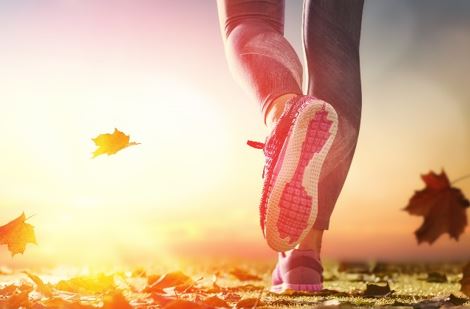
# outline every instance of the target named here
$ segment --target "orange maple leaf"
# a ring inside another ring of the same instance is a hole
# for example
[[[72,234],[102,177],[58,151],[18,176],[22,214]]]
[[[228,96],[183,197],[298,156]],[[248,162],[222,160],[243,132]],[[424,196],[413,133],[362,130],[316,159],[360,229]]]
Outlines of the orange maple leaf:
[[[408,205],[404,210],[409,212],[410,214],[424,217],[424,222],[415,233],[418,243],[425,242],[431,244],[443,234],[447,233],[457,241],[467,225],[466,209],[470,204],[461,191],[461,190],[451,186],[449,179],[443,170],[440,175],[432,172],[421,176],[426,185],[424,189],[416,192],[411,198]]]
[[[117,129],[116,128],[112,134],[108,133],[99,135],[95,138],[92,139],[98,148],[93,152],[93,158],[103,154],[111,155],[116,153],[121,150],[128,147],[140,144],[135,142],[130,142],[130,136],[125,134]]]
[[[5,225],[0,227],[0,245],[7,245],[9,250],[13,256],[18,253],[23,254],[27,243],[36,244],[36,240],[33,226],[29,224],[25,223],[26,218],[24,212],[19,217]]]

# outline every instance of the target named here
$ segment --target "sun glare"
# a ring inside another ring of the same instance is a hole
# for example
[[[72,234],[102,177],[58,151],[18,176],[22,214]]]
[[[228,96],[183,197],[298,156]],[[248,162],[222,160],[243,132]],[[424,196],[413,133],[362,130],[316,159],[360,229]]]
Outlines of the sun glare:
[[[38,98],[26,93],[18,104],[8,106],[9,120],[5,138],[10,142],[6,155],[16,163],[3,166],[3,174],[11,179],[3,199],[11,201],[11,212],[20,205],[37,215],[35,222],[38,227],[37,232],[41,248],[37,254],[46,254],[50,259],[79,260],[100,263],[111,257],[131,251],[132,247],[163,248],[166,240],[154,233],[155,227],[148,222],[142,224],[142,215],[159,218],[154,225],[166,225],[162,218],[184,206],[193,203],[200,204],[210,197],[210,193],[227,174],[227,151],[230,147],[226,141],[225,125],[217,114],[217,106],[210,96],[206,96],[179,81],[147,79],[137,84],[129,79],[128,86],[111,91],[96,86],[77,93],[60,92],[60,87]],[[102,133],[112,133],[115,127],[122,130],[141,145],[124,149],[111,157],[106,155],[91,159],[94,148],[91,138]],[[79,257],[73,257],[85,249],[88,253]],[[68,246],[71,239],[78,246]],[[191,230],[190,234],[197,233],[197,227]],[[33,99],[38,104],[30,104]]]

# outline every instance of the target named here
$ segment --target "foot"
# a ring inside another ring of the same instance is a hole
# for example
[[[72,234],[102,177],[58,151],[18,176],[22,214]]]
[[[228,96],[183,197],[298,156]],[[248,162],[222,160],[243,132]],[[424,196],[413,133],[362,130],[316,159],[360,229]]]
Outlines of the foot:
[[[284,252],[292,249],[303,240],[312,227],[316,219],[318,211],[318,182],[323,163],[336,135],[338,121],[336,113],[332,106],[325,102],[309,96],[296,96],[287,103],[283,113],[266,140],[265,144],[249,142],[251,146],[263,149],[266,158],[266,162],[263,174],[264,183],[260,207],[260,224],[268,244],[273,249],[280,252]]]
[[[313,291],[319,291],[323,289],[323,279],[322,275],[323,269],[321,265],[321,261],[319,255],[316,251],[306,250],[299,250],[295,249],[286,255],[279,254],[278,262],[272,274],[272,283],[271,292],[278,293],[282,293],[288,290],[312,292]]]

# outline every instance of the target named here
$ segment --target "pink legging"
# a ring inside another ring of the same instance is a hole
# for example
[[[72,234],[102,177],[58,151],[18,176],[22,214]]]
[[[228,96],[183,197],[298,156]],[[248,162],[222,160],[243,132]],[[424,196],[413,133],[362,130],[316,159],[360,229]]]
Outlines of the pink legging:
[[[356,146],[359,130],[361,114],[361,89],[359,55],[359,44],[363,4],[363,0],[305,0],[303,14],[303,40],[307,64],[308,84],[307,94],[326,101],[333,105],[339,116],[338,133],[324,164],[319,183],[319,213],[313,228],[328,229],[331,215],[346,178]],[[217,0],[221,27],[224,40],[227,59],[232,73],[236,79],[248,93],[252,94],[260,106],[264,117],[275,99],[286,94],[302,94],[302,80],[303,68],[296,53],[284,36],[284,0]]]

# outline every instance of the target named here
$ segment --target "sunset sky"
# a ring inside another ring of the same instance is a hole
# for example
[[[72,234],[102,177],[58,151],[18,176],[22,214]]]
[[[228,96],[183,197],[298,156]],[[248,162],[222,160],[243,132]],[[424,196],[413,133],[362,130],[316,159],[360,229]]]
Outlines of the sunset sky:
[[[263,140],[267,132],[258,106],[234,81],[227,68],[219,28],[215,1],[99,0],[13,0],[0,2],[0,226],[25,211],[35,228],[39,246],[30,245],[23,256],[10,257],[5,246],[0,246],[0,264],[12,267],[68,265],[129,265],[171,260],[175,257],[263,258],[276,256],[265,244],[258,223],[258,206],[264,157],[262,153],[245,146],[246,139]],[[361,61],[363,88],[363,117],[356,155],[324,240],[324,257],[334,259],[470,259],[470,227],[458,243],[444,235],[433,246],[417,244],[413,233],[423,218],[410,216],[402,210],[415,190],[424,188],[419,174],[445,169],[451,180],[470,173],[470,2],[465,0],[373,1],[365,4],[361,48]],[[142,144],[125,150],[114,156],[90,159],[94,148],[91,138],[118,128]],[[301,56],[301,0],[286,0],[286,35]],[[470,198],[469,179],[456,184]]]

